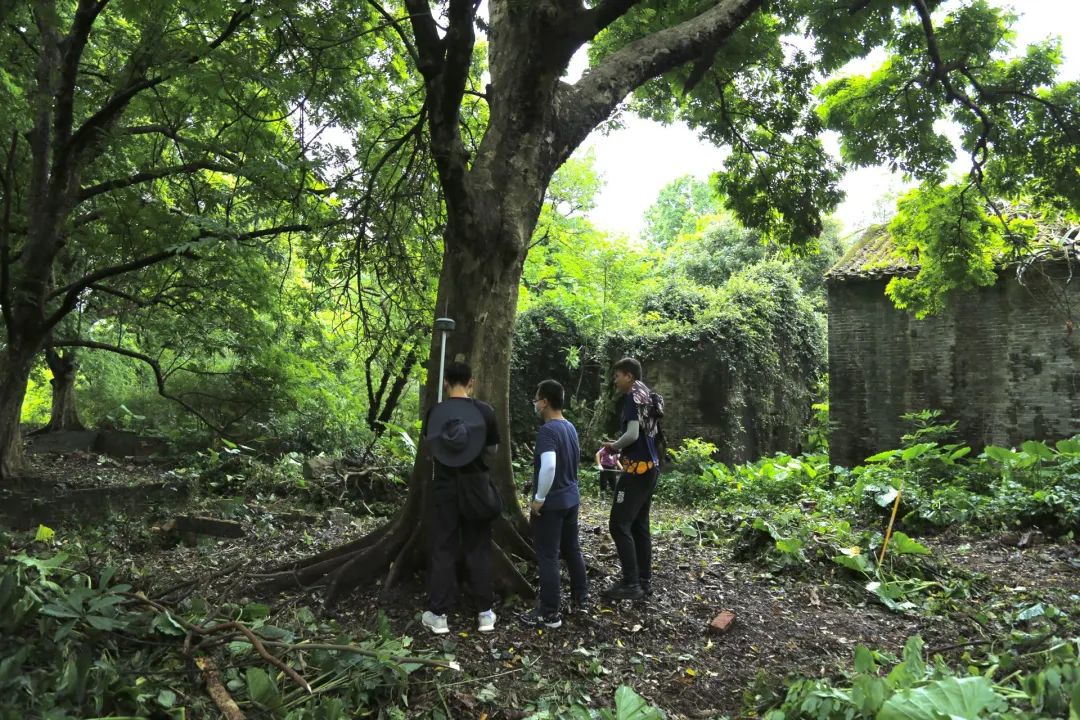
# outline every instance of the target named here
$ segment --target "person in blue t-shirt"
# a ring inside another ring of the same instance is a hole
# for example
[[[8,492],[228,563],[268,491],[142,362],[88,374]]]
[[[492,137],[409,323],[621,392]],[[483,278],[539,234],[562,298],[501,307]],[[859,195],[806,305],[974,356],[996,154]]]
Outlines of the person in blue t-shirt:
[[[624,395],[620,412],[622,435],[616,440],[603,444],[607,450],[621,452],[623,471],[617,482],[609,522],[609,530],[615,544],[622,571],[622,578],[604,592],[604,596],[614,599],[639,599],[651,593],[651,570],[652,554],[650,528],[651,501],[657,485],[659,463],[655,440],[642,425],[642,414],[651,401],[650,389],[641,381],[642,369],[640,362],[632,358],[624,358],[613,366],[613,383],[617,392]]]
[[[572,604],[579,607],[585,603],[587,596],[586,569],[579,542],[579,513],[580,497],[578,479],[580,448],[576,427],[563,417],[565,390],[556,380],[545,380],[539,384],[533,401],[534,409],[544,422],[537,434],[534,464],[533,496],[530,502],[531,517],[540,576],[539,606],[521,616],[528,625],[555,628],[561,627],[559,555],[566,561],[570,575]]]

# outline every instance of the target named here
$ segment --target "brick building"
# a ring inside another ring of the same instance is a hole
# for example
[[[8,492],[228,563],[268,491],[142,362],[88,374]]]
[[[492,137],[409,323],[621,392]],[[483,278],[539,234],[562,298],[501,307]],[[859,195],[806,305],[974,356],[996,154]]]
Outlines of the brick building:
[[[1080,432],[1080,330],[1074,325],[1080,310],[1080,263],[1076,258],[1078,228],[1060,228],[1042,233],[1050,248],[1041,259],[1001,269],[996,285],[954,295],[941,315],[919,320],[906,311],[897,310],[883,292],[891,277],[918,270],[896,256],[888,233],[879,227],[868,232],[827,274],[829,334],[830,444],[833,463],[853,466],[871,454],[898,446],[901,435],[909,429],[899,418],[903,413],[940,408],[946,420],[957,420],[960,438],[978,452],[988,443],[1012,447],[1027,439],[1060,439]]]

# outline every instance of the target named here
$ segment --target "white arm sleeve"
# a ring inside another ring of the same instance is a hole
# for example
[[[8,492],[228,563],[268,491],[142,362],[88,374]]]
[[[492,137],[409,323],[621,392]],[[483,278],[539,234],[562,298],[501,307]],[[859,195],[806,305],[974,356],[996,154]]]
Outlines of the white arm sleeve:
[[[639,420],[628,421],[626,430],[622,436],[612,443],[613,448],[621,451],[632,444],[638,439],[639,433]]]
[[[535,494],[535,499],[540,502],[544,502],[554,480],[556,469],[556,455],[555,451],[548,451],[541,454],[541,465],[538,473],[537,486]]]

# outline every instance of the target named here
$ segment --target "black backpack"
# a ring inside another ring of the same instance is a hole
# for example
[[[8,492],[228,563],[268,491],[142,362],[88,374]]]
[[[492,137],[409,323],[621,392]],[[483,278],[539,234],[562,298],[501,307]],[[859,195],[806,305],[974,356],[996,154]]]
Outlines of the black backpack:
[[[468,472],[458,474],[457,481],[458,509],[460,514],[467,519],[480,522],[487,522],[493,520],[499,516],[503,509],[503,501],[488,472]]]
[[[649,399],[648,404],[643,403],[637,404],[639,424],[646,436],[654,440],[654,445],[657,451],[658,464],[664,461],[667,450],[667,442],[659,422],[665,416],[665,401],[663,396],[649,389]]]
[[[650,404],[647,412],[651,426],[649,434],[653,436],[658,458],[658,464],[663,464],[666,459],[668,446],[664,432],[660,424],[660,420],[665,416],[665,401],[663,396],[653,391],[650,391]]]

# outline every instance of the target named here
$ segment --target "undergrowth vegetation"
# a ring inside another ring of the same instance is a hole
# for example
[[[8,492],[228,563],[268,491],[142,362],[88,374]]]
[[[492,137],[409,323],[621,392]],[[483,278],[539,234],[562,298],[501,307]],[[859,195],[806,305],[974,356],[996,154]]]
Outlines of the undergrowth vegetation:
[[[321,618],[306,606],[292,607],[271,619],[271,607],[257,602],[213,604],[194,594],[170,606],[149,597],[127,582],[118,581],[118,569],[110,565],[97,569],[101,546],[82,540],[61,541],[44,526],[34,537],[0,536],[0,548],[6,553],[0,575],[0,720],[100,718],[145,718],[167,720],[218,716],[230,705],[251,717],[291,720],[337,720],[348,717],[374,717],[398,720],[416,716],[409,703],[412,695],[454,686],[460,667],[452,656],[410,651],[411,637],[394,635],[382,614],[376,630],[356,636],[333,619]],[[612,707],[589,708],[579,702],[564,705],[574,718],[605,720],[651,720],[664,716],[629,687],[618,687]],[[534,708],[533,719],[553,717],[541,704]],[[434,709],[429,717],[446,718],[454,715]]]
[[[832,467],[823,447],[799,456],[781,454],[733,467],[714,461],[715,446],[695,439],[673,449],[657,495],[666,507],[678,506],[653,532],[675,534],[683,545],[715,546],[764,578],[796,578],[804,584],[836,587],[846,603],[913,618],[963,618],[971,628],[944,647],[912,634],[904,649],[856,647],[853,666],[746,689],[743,715],[774,720],[924,720],[998,718],[1080,718],[1080,596],[1019,587],[1002,592],[990,577],[959,566],[937,548],[939,535],[960,543],[993,536],[1015,545],[1035,535],[1066,548],[1080,530],[1080,439],[1025,443],[1015,449],[990,446],[977,452],[952,440],[954,428],[930,411],[909,416],[913,428],[898,448],[877,454],[856,468]],[[450,646],[420,652],[383,617],[366,631],[295,602],[273,608],[245,597],[232,602],[156,588],[115,540],[123,535],[131,548],[160,542],[143,525],[118,523],[67,533],[0,534],[0,718],[179,718],[216,716],[211,676],[249,717],[301,720],[349,717],[454,717],[445,700],[462,681],[476,683],[471,695],[477,703],[496,703],[498,687],[447,668],[456,662]],[[199,455],[171,473],[189,482],[205,510],[252,525],[279,524],[289,511],[311,519],[383,514],[400,501],[401,488],[388,479],[349,481],[339,471],[322,478],[307,478],[298,454],[262,462],[249,448],[228,446]],[[537,658],[521,656],[511,669],[536,690],[520,717],[617,720],[665,717],[627,685],[618,687],[612,704],[578,681],[551,684]],[[398,477],[408,465],[409,447],[383,450],[368,460]],[[585,495],[596,495],[595,473],[582,472]],[[603,672],[603,657],[585,658]]]
[[[831,467],[824,448],[798,457],[782,454],[735,467],[712,461],[716,447],[693,439],[670,451],[672,465],[662,480],[657,495],[666,501],[698,509],[671,529],[702,543],[733,544],[736,558],[758,562],[775,572],[822,576],[850,586],[855,603],[860,595],[895,612],[934,615],[965,612],[973,618],[973,641],[959,664],[949,664],[939,656],[927,661],[922,639],[913,635],[900,658],[858,647],[853,671],[835,681],[805,678],[793,680],[786,695],[757,697],[755,704],[769,720],[876,718],[880,720],[937,720],[941,718],[1080,718],[1080,630],[1077,626],[1080,597],[1071,595],[1064,609],[1035,599],[984,601],[986,578],[959,570],[917,539],[946,532],[1011,534],[1021,544],[1033,534],[1071,543],[1080,531],[1080,440],[1073,438],[1051,444],[1030,440],[1016,450],[989,445],[976,455],[969,446],[950,441],[956,424],[942,424],[936,411],[907,415],[913,427],[900,448],[878,453],[856,468]]]

